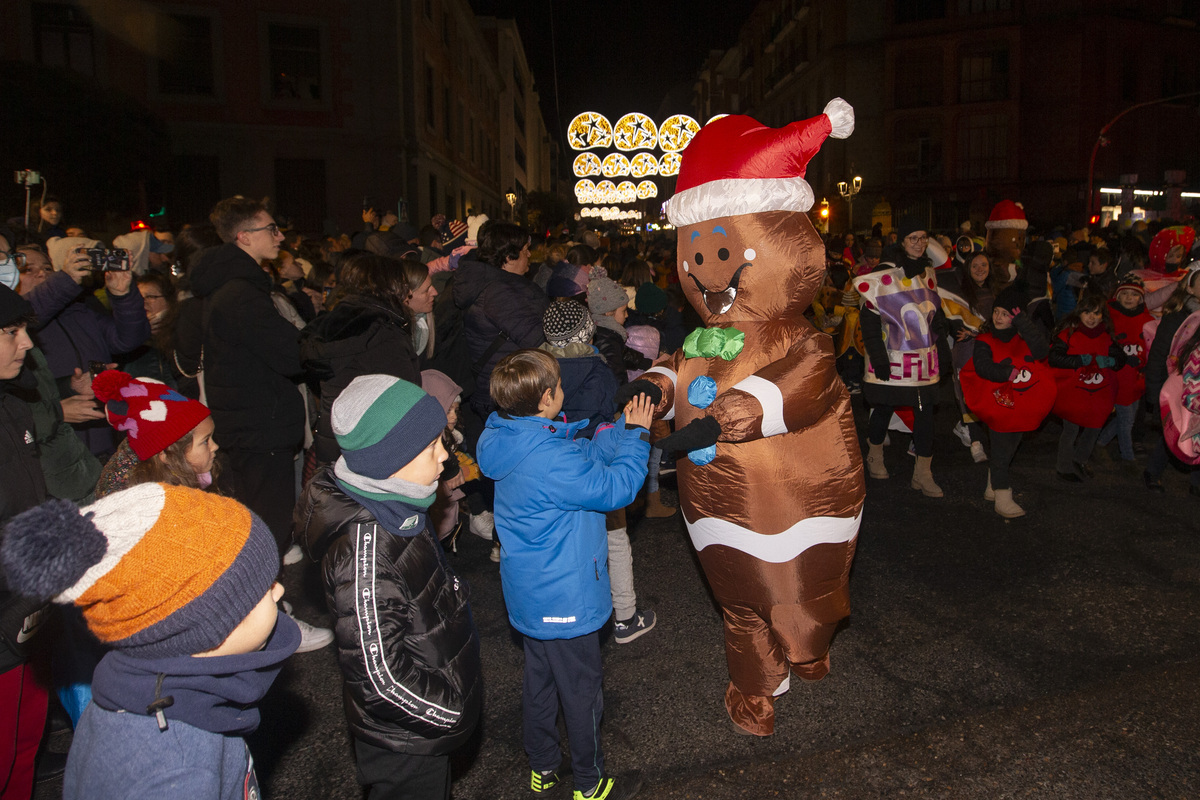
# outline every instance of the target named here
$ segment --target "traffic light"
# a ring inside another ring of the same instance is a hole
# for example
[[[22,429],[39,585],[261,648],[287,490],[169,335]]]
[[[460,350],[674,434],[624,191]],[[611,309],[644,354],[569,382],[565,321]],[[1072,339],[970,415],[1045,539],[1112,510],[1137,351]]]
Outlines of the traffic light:
[[[820,206],[819,213],[822,220],[827,222],[829,218],[830,210],[829,204],[827,200],[823,199]]]

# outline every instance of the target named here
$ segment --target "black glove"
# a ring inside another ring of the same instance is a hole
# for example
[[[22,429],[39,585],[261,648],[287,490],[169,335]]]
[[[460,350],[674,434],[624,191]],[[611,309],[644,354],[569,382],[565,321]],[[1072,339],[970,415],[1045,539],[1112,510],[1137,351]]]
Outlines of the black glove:
[[[704,448],[716,444],[722,432],[719,424],[712,416],[704,416],[694,420],[682,428],[656,442],[655,446],[666,452],[684,451],[688,452]]]
[[[873,363],[872,366],[876,380],[883,381],[890,381],[890,363],[878,364]]]
[[[653,361],[636,350],[624,346],[622,354],[623,367],[628,370],[647,370],[653,365]]]
[[[637,379],[619,388],[614,400],[616,408],[620,411],[635,397],[640,394],[646,394],[656,406],[662,399],[662,392],[652,381]]]

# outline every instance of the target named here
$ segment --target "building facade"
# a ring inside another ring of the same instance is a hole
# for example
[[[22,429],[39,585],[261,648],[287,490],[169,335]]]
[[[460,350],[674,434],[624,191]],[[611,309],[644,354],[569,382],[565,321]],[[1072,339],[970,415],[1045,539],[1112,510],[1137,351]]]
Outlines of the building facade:
[[[854,228],[864,231],[873,221],[911,213],[925,217],[934,229],[952,229],[970,218],[979,230],[993,205],[1003,197],[1022,201],[1034,223],[1082,223],[1088,212],[1088,162],[1101,128],[1127,108],[1147,102],[1114,126],[1095,163],[1094,195],[1128,173],[1137,174],[1142,188],[1162,189],[1168,171],[1183,171],[1189,183],[1200,184],[1200,127],[1195,124],[1199,94],[1163,104],[1154,101],[1200,91],[1200,71],[1182,56],[1200,44],[1200,7],[1180,0],[888,0],[883,4],[858,0],[764,0],[756,5],[730,51],[710,53],[696,83],[695,109],[704,120],[717,113],[748,113],[773,126],[816,115],[830,97],[843,96],[856,108],[856,131],[849,140],[828,143],[810,164],[808,180],[832,204],[832,230],[847,230],[850,215],[836,184],[861,175],[864,189],[854,201]]]
[[[466,0],[395,0],[368,4],[336,0],[150,0],[118,6],[34,0],[16,0],[0,38],[0,59],[21,61],[78,75],[101,90],[122,92],[163,123],[170,139],[170,163],[145,191],[150,211],[162,202],[175,223],[202,220],[215,200],[235,193],[271,197],[275,210],[309,233],[360,228],[363,205],[400,210],[418,227],[436,213],[462,218],[468,209],[501,216],[508,179],[503,166],[517,150],[512,127],[501,124],[513,114],[501,101],[516,81],[509,63],[501,73],[496,47],[484,33],[486,23],[475,17]],[[520,142],[534,168],[522,176],[526,190],[548,188],[543,124],[535,98],[523,121],[531,135]],[[525,63],[515,26],[506,33],[507,61]],[[532,93],[527,68],[520,87]],[[539,143],[530,157],[530,138]]]

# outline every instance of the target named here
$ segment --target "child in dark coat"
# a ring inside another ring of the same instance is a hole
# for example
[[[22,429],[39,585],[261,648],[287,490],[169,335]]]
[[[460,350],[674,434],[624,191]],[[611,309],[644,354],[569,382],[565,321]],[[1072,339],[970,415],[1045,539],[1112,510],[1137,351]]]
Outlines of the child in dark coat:
[[[252,758],[242,737],[259,727],[258,703],[300,641],[300,629],[275,606],[284,591],[276,581],[280,557],[272,533],[258,517],[236,501],[194,489],[149,482],[112,494],[83,509],[57,499],[17,516],[7,525],[0,554],[10,585],[21,594],[76,606],[97,638],[110,648],[95,670],[92,699],[75,730],[63,786],[64,799],[108,797],[170,797],[224,800],[256,796],[259,791]]]
[[[543,316],[543,331],[547,342],[538,348],[548,353],[558,361],[563,387],[564,399],[562,412],[570,422],[588,421],[578,434],[576,438],[591,438],[599,424],[611,421],[615,415],[614,398],[618,388],[617,380],[601,355],[591,342],[596,328],[587,308],[572,299],[551,303]]]

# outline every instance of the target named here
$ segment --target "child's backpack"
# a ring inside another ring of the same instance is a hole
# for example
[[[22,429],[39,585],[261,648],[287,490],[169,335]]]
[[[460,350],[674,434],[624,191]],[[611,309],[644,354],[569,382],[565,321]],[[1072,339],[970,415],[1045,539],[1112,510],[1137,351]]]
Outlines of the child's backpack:
[[[1183,403],[1184,387],[1182,372],[1184,365],[1179,362],[1180,352],[1184,343],[1189,340],[1200,326],[1200,312],[1195,312],[1186,318],[1173,338],[1168,359],[1168,375],[1159,396],[1164,436],[1168,447],[1173,454],[1186,464],[1195,465],[1200,464],[1200,415],[1191,410]]]

